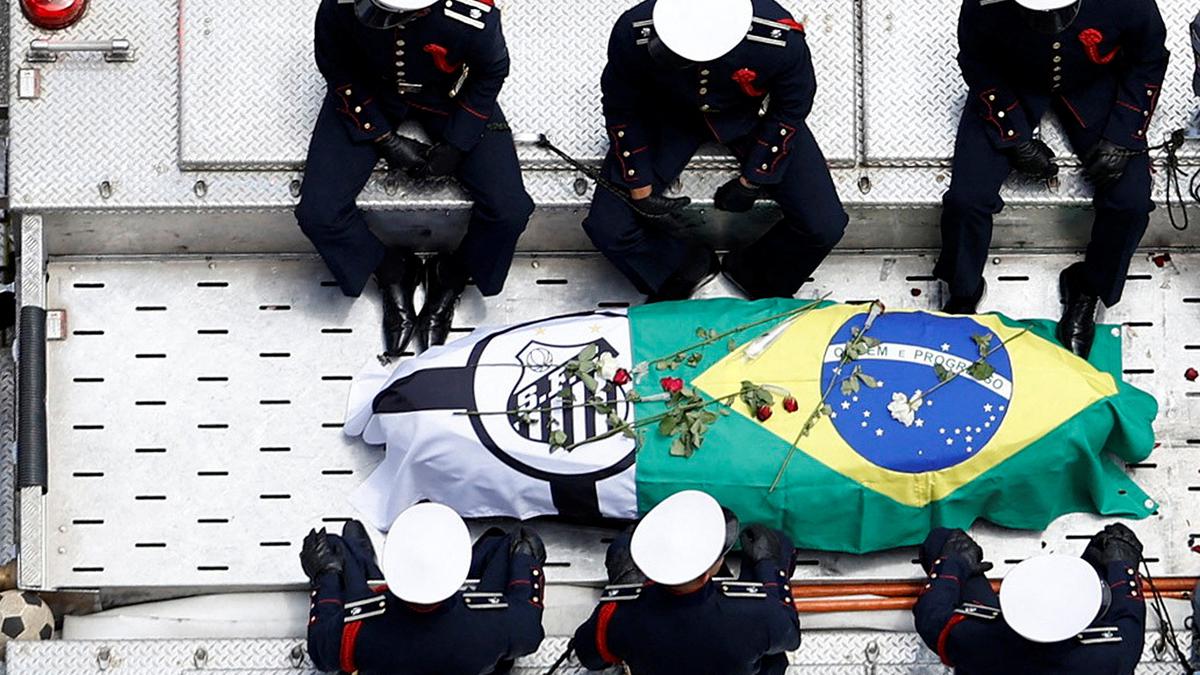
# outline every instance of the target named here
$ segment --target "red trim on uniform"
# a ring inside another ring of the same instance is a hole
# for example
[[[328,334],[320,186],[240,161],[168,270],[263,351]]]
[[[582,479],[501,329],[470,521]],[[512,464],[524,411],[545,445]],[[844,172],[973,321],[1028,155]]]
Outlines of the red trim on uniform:
[[[433,43],[423,46],[423,51],[431,55],[438,70],[448,74],[454,73],[460,68],[462,64],[455,65],[450,63],[447,57],[449,52],[446,47]]]
[[[802,23],[798,22],[791,18],[785,18],[783,19],[779,19],[778,22],[787,26],[793,29],[802,33],[805,33],[805,28]]]
[[[951,617],[943,628],[938,637],[937,644],[937,652],[942,663],[948,667],[954,668],[946,652],[947,643],[949,638],[950,631],[958,624],[966,619],[966,616],[962,614],[956,614]]]
[[[769,172],[757,171],[764,174],[770,173],[773,174],[777,169],[779,164],[789,153],[789,148],[796,131],[795,127],[790,126],[786,124],[780,123],[780,127],[786,129],[789,133],[785,136],[779,146],[780,150],[770,168]]]
[[[413,108],[438,115],[447,116],[450,114],[446,111],[436,109],[412,102],[407,102],[407,105]]]
[[[1114,48],[1108,55],[1100,55],[1099,44],[1104,40],[1103,34],[1098,30],[1094,28],[1089,28],[1084,30],[1079,34],[1078,38],[1083,45],[1089,60],[1098,65],[1107,65],[1113,60],[1119,51],[1120,47]]]
[[[759,98],[766,95],[767,91],[754,87],[753,83],[756,79],[758,75],[755,71],[748,68],[743,68],[733,73],[732,78],[740,87],[747,96]]]
[[[1065,96],[1060,96],[1060,99],[1076,119],[1082,128],[1086,129],[1087,125],[1080,114]]]
[[[1142,112],[1142,110],[1136,106],[1120,100],[1118,100],[1117,104],[1135,112]]]
[[[999,132],[1000,137],[1002,141],[1013,140],[1021,136],[1015,133],[1011,136],[1007,136],[1007,130],[997,120],[994,114],[994,107],[987,97],[998,92],[997,88],[982,91],[979,95],[981,102],[987,107],[989,114],[985,119],[995,125]]]
[[[613,614],[617,611],[618,603],[610,602],[601,607],[598,617],[597,625],[596,640],[597,651],[600,657],[606,662],[612,664],[620,663],[620,659],[611,652],[608,647],[608,630]]]
[[[723,142],[720,135],[712,124],[707,114],[703,116],[706,124],[716,140],[719,142]]]
[[[489,117],[475,110],[468,106],[459,100],[458,105],[469,113],[478,118],[486,121]]]
[[[375,593],[382,593],[388,591],[389,587],[386,583],[377,586],[371,587],[371,591]]]
[[[355,664],[354,653],[359,632],[363,625],[361,621],[356,621],[345,625],[343,632],[341,641],[339,662],[341,670],[350,673],[356,672],[357,668]]]
[[[323,604],[327,603],[332,604],[342,605],[344,603],[338,599],[322,599],[316,604]]]

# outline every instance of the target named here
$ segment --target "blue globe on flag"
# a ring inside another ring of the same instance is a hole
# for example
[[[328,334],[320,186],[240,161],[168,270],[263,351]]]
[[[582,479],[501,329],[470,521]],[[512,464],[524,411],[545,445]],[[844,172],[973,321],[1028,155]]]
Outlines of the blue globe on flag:
[[[846,378],[856,366],[876,387],[860,383],[856,391],[844,391],[836,384],[826,401],[832,408],[831,419],[841,438],[863,458],[881,468],[906,473],[922,473],[954,467],[980,453],[995,436],[1005,418],[1013,392],[1013,373],[1010,358],[999,337],[990,329],[967,317],[936,317],[910,312],[893,312],[877,317],[868,334],[882,342],[868,353],[846,365],[840,365],[843,350],[865,324],[866,316],[859,314],[841,326],[826,349],[822,374],[822,391]],[[992,351],[986,361],[996,371],[983,380],[964,372],[986,352]],[[913,414],[894,416],[890,405],[901,406],[907,402]],[[941,386],[938,371],[963,374]]]

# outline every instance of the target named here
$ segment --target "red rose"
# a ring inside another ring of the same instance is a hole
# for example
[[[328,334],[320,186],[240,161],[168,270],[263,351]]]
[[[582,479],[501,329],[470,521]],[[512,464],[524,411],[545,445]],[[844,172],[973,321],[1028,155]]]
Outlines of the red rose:
[[[678,378],[667,377],[661,379],[660,383],[664,391],[671,393],[679,393],[683,388],[684,384],[682,379]]]
[[[771,417],[773,412],[771,407],[767,405],[762,405],[757,411],[756,415],[757,419],[761,422],[765,422]]]
[[[1200,373],[1194,368],[1188,368],[1185,373],[1185,378],[1190,382],[1194,382],[1200,377]]]
[[[783,401],[783,408],[789,413],[793,413],[797,412],[799,407],[798,402],[794,397],[788,395]]]
[[[618,369],[613,376],[612,380],[616,385],[621,386],[628,384],[631,380],[631,375],[626,369]]]

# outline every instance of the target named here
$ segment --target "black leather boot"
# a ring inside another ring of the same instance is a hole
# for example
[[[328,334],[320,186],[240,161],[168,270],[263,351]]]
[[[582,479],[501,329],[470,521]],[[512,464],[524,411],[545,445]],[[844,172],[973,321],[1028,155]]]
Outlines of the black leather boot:
[[[971,296],[959,296],[951,295],[950,299],[946,302],[941,311],[946,314],[959,315],[972,315],[977,313],[979,304],[981,303],[986,291],[986,281],[981,279],[979,287],[975,294]]]
[[[706,246],[694,245],[689,253],[687,261],[654,293],[647,296],[647,304],[659,302],[685,300],[690,298],[703,286],[713,279],[721,271],[720,260],[716,253]]]
[[[406,350],[416,330],[417,318],[414,295],[421,278],[422,267],[420,259],[411,253],[397,249],[391,249],[385,254],[385,258],[375,273],[375,278],[381,292],[383,313],[383,328],[385,348],[384,357],[388,359],[397,358]]]
[[[1084,290],[1072,268],[1068,268],[1060,274],[1060,293],[1065,306],[1063,315],[1057,327],[1057,336],[1061,344],[1082,358],[1087,359],[1090,354],[1096,329],[1096,317],[1099,301],[1099,297]]]
[[[417,321],[417,335],[419,346],[423,349],[444,344],[450,332],[456,307],[468,280],[468,274],[461,264],[451,256],[439,255],[430,260],[426,266],[426,292],[424,304]]]

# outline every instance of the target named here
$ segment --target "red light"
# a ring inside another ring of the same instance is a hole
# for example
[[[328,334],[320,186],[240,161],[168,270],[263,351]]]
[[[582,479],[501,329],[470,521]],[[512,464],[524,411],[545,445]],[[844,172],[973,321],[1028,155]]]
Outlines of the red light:
[[[87,5],[87,0],[21,0],[21,6],[24,14],[29,21],[40,28],[52,30],[65,28],[75,23],[83,14]]]

